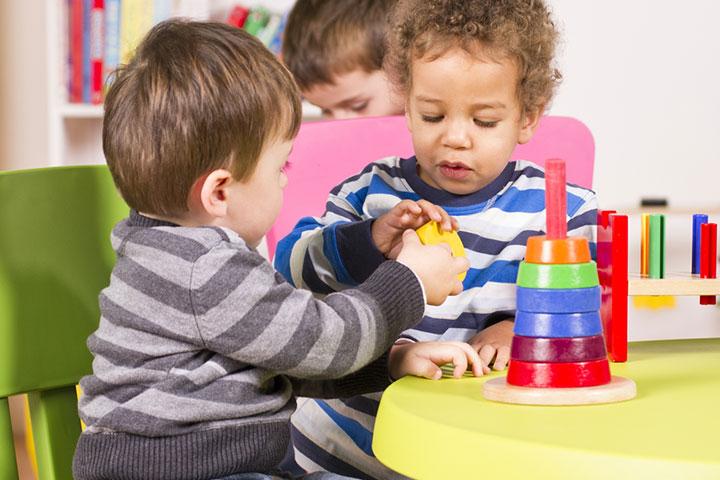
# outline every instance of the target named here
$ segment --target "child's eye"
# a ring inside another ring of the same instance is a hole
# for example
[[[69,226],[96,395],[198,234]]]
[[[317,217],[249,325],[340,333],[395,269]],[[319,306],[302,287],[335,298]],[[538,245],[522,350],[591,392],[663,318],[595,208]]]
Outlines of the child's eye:
[[[361,103],[352,105],[350,108],[353,112],[360,112],[364,111],[367,107],[369,102],[366,101]]]
[[[287,171],[291,169],[292,165],[291,162],[287,161],[286,161],[281,168],[281,172],[286,173],[287,173]]]
[[[440,122],[443,118],[443,116],[439,116],[423,115],[421,117],[424,122],[432,123],[436,123]]]
[[[482,128],[493,128],[498,125],[498,121],[484,121],[477,119],[474,120],[474,121],[476,125],[480,126]]]

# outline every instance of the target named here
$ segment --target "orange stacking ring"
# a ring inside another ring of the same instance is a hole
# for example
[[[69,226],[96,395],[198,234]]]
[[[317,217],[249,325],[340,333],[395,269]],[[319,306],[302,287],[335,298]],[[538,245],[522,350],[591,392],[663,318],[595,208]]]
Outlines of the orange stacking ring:
[[[542,264],[573,264],[590,262],[591,258],[588,240],[584,237],[575,236],[562,239],[548,239],[543,235],[541,236],[533,236],[528,238],[525,261],[529,263]]]

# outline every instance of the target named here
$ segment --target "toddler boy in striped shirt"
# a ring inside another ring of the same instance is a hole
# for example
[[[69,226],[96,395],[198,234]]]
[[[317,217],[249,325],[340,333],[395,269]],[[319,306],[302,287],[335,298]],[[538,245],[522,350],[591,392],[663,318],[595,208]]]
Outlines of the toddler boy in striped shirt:
[[[509,161],[516,145],[529,142],[560,79],[553,60],[558,33],[544,1],[432,0],[399,0],[393,16],[385,61],[386,72],[405,99],[407,121],[416,155],[410,158],[389,157],[377,161],[331,190],[323,217],[302,219],[293,231],[277,245],[276,268],[296,286],[319,292],[337,291],[361,283],[386,259],[395,257],[403,230],[418,227],[431,218],[442,222],[444,230],[457,229],[471,264],[462,293],[439,306],[429,306],[421,323],[402,333],[391,354],[430,341],[466,341],[478,352],[484,365],[491,362],[497,371],[505,368],[509,359],[515,304],[515,284],[519,262],[524,258],[527,237],[542,233],[545,225],[543,169],[528,161]],[[392,478],[398,476],[377,462],[369,448],[379,396],[375,395],[330,401],[302,401],[292,419],[295,462],[307,471],[325,470],[363,478]],[[596,196],[589,189],[568,185],[568,233],[587,237],[595,248]]]
[[[295,407],[295,395],[326,397],[357,394],[384,388],[392,377],[424,374],[437,363],[454,362],[459,374],[471,363],[476,374],[483,374],[477,352],[460,344],[441,349],[419,347],[410,355],[395,355],[388,365],[388,351],[397,335],[421,320],[425,302],[437,305],[463,289],[456,276],[467,269],[467,260],[452,258],[448,248],[422,246],[413,230],[405,232],[395,261],[385,261],[357,287],[320,299],[287,283],[255,249],[279,212],[286,179],[284,167],[301,119],[299,94],[291,75],[258,40],[239,29],[221,24],[171,20],[154,27],[138,48],[134,60],[116,72],[106,98],[103,131],[104,152],[116,186],[132,210],[130,216],[116,225],[110,237],[118,258],[108,286],[100,294],[101,320],[87,344],[94,357],[92,374],[83,378],[79,412],[87,427],[79,439],[74,460],[74,476],[78,479],[269,479],[288,448],[289,418]],[[317,474],[312,478],[339,478],[331,474]]]

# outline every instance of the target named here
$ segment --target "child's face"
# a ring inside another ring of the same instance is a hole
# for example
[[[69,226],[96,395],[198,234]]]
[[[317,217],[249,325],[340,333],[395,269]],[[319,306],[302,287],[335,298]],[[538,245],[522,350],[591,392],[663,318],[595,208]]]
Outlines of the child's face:
[[[411,69],[412,81],[407,101],[407,119],[418,163],[420,177],[431,186],[457,194],[468,194],[479,190],[495,179],[505,167],[516,145],[530,140],[540,114],[524,115],[517,94],[518,73],[516,64],[509,59],[497,62],[479,54],[481,49],[471,54],[459,48],[455,48],[434,59],[425,57],[414,61]]]
[[[368,116],[400,115],[405,111],[402,99],[392,91],[389,83],[384,73],[380,69],[370,73],[357,69],[350,72],[334,76],[333,83],[318,84],[309,89],[302,92],[303,96],[311,103],[322,109],[323,117],[331,119],[343,119]]]
[[[288,156],[292,147],[293,141],[281,140],[269,143],[261,155],[253,175],[247,180],[240,182],[236,181],[229,187],[230,191],[228,195],[233,200],[229,203],[228,214],[222,225],[236,231],[251,247],[256,247],[275,221],[282,205],[283,197],[283,190],[287,183],[286,169]]]

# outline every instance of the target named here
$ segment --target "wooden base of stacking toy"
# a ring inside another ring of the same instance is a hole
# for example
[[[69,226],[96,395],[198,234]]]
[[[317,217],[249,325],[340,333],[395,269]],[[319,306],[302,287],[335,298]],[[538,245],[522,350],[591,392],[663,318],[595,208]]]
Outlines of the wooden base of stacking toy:
[[[636,385],[634,381],[623,377],[613,376],[610,383],[598,386],[577,388],[543,388],[521,387],[508,384],[505,377],[496,378],[486,381],[483,386],[483,395],[486,399],[503,403],[533,405],[579,405],[620,402],[634,398],[636,394]]]

